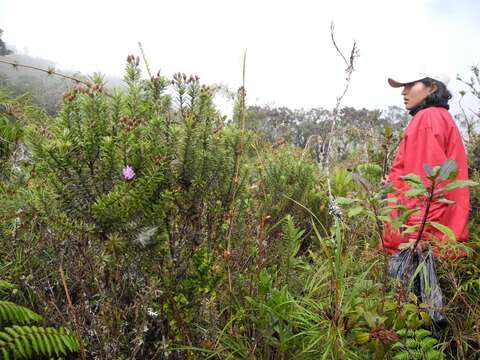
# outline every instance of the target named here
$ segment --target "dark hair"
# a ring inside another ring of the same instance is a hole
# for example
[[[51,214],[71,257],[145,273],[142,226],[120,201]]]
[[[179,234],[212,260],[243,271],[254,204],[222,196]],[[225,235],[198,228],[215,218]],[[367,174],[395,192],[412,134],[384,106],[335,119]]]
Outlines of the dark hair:
[[[426,106],[436,106],[441,105],[443,106],[448,104],[448,102],[452,97],[452,95],[448,89],[447,89],[445,84],[439,81],[429,78],[425,78],[420,81],[426,86],[431,86],[436,83],[438,89],[432,94],[427,97],[424,101]]]

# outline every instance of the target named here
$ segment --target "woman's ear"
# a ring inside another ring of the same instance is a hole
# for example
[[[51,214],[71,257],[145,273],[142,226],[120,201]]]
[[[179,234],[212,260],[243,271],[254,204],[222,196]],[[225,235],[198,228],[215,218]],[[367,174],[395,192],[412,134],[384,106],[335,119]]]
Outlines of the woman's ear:
[[[431,95],[435,93],[438,89],[438,87],[437,83],[433,82],[431,86],[430,85],[429,95]]]

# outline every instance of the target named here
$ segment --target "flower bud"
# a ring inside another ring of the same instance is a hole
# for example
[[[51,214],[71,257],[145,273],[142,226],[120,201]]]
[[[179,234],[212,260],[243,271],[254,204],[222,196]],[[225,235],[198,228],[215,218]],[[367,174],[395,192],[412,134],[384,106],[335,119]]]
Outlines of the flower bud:
[[[133,179],[135,177],[135,173],[132,167],[131,167],[127,165],[127,166],[123,168],[122,173],[123,177],[128,181]]]

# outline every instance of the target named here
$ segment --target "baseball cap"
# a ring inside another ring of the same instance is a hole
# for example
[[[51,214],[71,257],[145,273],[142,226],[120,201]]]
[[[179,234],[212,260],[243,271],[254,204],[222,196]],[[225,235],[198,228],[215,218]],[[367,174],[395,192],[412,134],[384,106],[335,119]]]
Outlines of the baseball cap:
[[[421,80],[425,78],[430,78],[437,81],[442,82],[446,87],[450,80],[449,76],[445,74],[440,72],[426,71],[422,71],[420,72],[413,72],[400,75],[394,79],[392,78],[388,78],[388,82],[392,87],[397,88],[413,82]]]

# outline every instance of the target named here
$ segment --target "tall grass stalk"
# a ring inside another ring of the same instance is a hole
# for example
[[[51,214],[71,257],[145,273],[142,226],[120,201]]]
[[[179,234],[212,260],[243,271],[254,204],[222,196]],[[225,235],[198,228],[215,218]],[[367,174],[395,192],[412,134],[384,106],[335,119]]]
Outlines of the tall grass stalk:
[[[231,238],[234,224],[235,200],[238,188],[240,169],[240,164],[242,159],[244,148],[245,124],[246,98],[245,82],[246,70],[246,49],[244,52],[242,64],[242,85],[239,91],[239,119],[240,123],[238,125],[240,129],[240,135],[237,147],[235,150],[234,171],[231,183],[229,204],[227,208],[229,224],[227,235],[227,249],[228,253],[231,253]],[[233,294],[231,267],[230,262],[227,265],[229,288],[231,294]]]

